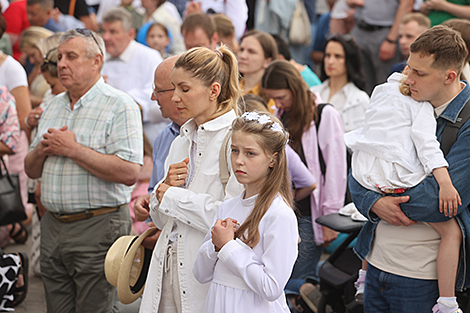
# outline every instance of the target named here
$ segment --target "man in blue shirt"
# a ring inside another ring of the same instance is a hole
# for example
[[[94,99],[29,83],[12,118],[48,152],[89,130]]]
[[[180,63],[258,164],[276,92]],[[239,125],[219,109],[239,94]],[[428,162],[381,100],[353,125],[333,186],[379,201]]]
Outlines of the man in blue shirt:
[[[166,59],[159,64],[155,71],[154,80],[154,88],[151,99],[158,102],[163,117],[171,119],[173,121],[163,129],[155,139],[153,151],[153,169],[148,189],[149,194],[141,196],[136,200],[134,208],[137,220],[140,212],[148,212],[148,206],[150,202],[150,195],[157,183],[165,177],[164,164],[169,152],[170,147],[173,141],[179,134],[180,127],[187,121],[181,118],[175,104],[171,99],[173,95],[175,87],[171,84],[171,74],[175,63],[179,56],[173,56]],[[153,248],[158,238],[159,232],[157,234],[144,240],[144,244],[149,248]]]
[[[175,63],[179,56],[173,56],[166,59],[159,65],[155,71],[154,88],[151,99],[158,102],[163,117],[171,119],[173,122],[166,126],[164,130],[158,135],[154,142],[153,155],[154,164],[149,186],[148,191],[150,194],[158,182],[163,179],[165,175],[164,170],[164,164],[172,142],[179,134],[180,126],[184,124],[187,121],[181,118],[175,103],[171,101],[174,91],[174,87],[171,82],[171,74]]]
[[[439,187],[433,176],[429,176],[417,186],[408,190],[399,197],[387,196],[365,189],[350,175],[350,188],[353,200],[357,207],[369,220],[361,232],[355,247],[356,253],[362,258],[367,257],[369,264],[367,272],[364,300],[364,312],[430,312],[439,295],[438,290],[436,261],[440,240],[430,225],[422,222],[439,222],[449,220],[439,210]],[[436,137],[441,141],[444,127],[448,123],[455,123],[458,119],[459,114],[470,98],[470,88],[467,82],[460,81],[460,74],[467,51],[465,44],[458,33],[446,27],[437,26],[423,33],[411,46],[408,62],[409,73],[405,83],[409,85],[412,98],[418,101],[428,101],[434,106],[437,119]],[[446,158],[449,164],[448,170],[454,185],[461,197],[463,205],[459,207],[457,219],[461,227],[464,238],[464,248],[460,256],[456,290],[461,290],[468,285],[468,273],[465,254],[469,246],[465,238],[470,225],[470,215],[467,208],[470,203],[469,165],[470,155],[468,148],[470,144],[470,124],[468,120],[460,129],[457,139]]]
[[[36,26],[43,27],[53,32],[60,32],[65,31],[52,17],[52,12],[54,4],[53,0],[27,0],[27,7],[26,5],[27,13],[27,17],[29,22],[31,26]]]

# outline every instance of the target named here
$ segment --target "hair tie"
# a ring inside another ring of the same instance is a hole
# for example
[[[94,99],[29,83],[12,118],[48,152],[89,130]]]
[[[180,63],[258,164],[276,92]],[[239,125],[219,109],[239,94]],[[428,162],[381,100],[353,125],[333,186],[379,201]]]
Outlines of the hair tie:
[[[223,54],[218,48],[213,51],[216,53],[222,60],[223,58]]]

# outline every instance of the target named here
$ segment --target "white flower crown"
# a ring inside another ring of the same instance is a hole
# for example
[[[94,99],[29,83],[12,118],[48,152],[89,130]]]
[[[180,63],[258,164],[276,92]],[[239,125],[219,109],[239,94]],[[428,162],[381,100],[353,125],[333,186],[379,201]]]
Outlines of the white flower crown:
[[[244,118],[249,121],[257,121],[258,123],[263,125],[270,122],[273,124],[267,127],[273,131],[279,132],[283,133],[287,138],[287,133],[283,130],[282,126],[277,122],[271,120],[269,116],[265,114],[260,114],[256,112],[246,112],[240,117]]]

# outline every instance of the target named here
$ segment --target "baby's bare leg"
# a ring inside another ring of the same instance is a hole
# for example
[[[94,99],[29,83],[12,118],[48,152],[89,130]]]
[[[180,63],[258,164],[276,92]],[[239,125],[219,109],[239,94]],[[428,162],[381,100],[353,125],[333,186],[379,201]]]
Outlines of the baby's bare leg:
[[[440,297],[455,297],[455,284],[458,264],[460,247],[462,240],[462,233],[460,227],[455,219],[448,220],[450,221],[429,224],[440,234],[441,238],[437,259],[438,284],[439,288]]]

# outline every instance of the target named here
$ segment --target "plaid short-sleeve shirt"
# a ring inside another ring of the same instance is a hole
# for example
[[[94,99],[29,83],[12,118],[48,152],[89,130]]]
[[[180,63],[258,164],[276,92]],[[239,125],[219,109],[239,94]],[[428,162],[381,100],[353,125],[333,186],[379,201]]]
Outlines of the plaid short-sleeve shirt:
[[[38,128],[37,134],[31,146],[31,150],[37,146],[49,128],[59,129],[65,125],[74,133],[77,142],[100,153],[116,155],[122,159],[134,163],[143,164],[143,141],[141,116],[138,106],[130,96],[108,85],[102,78],[84,95],[75,103],[73,111],[70,106],[70,99],[67,92],[60,94],[52,100],[43,113]],[[127,186],[123,184],[108,182],[96,177],[69,158],[58,156],[48,156],[43,164],[41,198],[43,204],[49,211],[57,213],[76,213],[95,208],[106,207],[115,207],[130,201],[130,196],[133,186]]]

